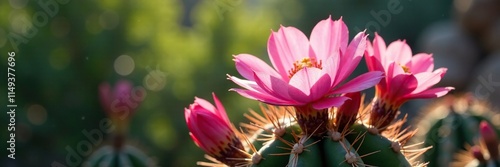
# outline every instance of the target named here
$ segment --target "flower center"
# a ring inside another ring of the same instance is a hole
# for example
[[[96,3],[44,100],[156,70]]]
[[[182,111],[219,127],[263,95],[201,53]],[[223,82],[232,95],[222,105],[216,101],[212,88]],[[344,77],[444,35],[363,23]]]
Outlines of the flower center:
[[[290,78],[296,73],[300,70],[307,67],[314,67],[320,69],[322,69],[322,63],[320,59],[319,63],[315,58],[311,58],[307,57],[296,61],[295,63],[294,61],[293,68],[287,72],[289,72],[289,78]]]
[[[403,69],[405,73],[411,73],[410,69],[408,69],[410,68],[404,65],[399,64],[399,66]]]

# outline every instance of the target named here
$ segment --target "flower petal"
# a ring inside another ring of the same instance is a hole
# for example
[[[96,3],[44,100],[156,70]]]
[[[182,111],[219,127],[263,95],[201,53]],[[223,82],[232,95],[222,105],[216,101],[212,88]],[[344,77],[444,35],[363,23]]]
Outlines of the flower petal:
[[[217,110],[215,110],[217,115],[222,119],[224,120],[226,124],[230,124],[230,122],[225,109],[221,102],[220,101],[215,94],[216,93],[212,93],[212,94]]]
[[[419,53],[412,57],[411,65],[410,70],[413,74],[414,73],[431,72],[434,68],[434,60],[432,56],[432,54]]]
[[[388,93],[393,96],[387,97],[390,99],[397,99],[409,94],[417,88],[418,84],[418,82],[414,75],[408,74],[399,74],[394,77],[391,81],[390,85],[388,85]]]
[[[264,72],[254,72],[254,75],[255,81],[261,88],[272,96],[282,99],[288,100],[291,98],[288,94],[288,83],[287,83],[280,78],[277,78],[280,76],[271,76]]]
[[[260,101],[266,103],[276,105],[294,105],[294,103],[289,101],[285,101],[277,98],[268,94],[254,91],[242,89],[234,88],[232,89],[230,89],[230,91],[234,91],[243,96],[247,98]]]
[[[316,54],[318,60],[326,60],[327,58],[339,53],[339,51],[345,52],[349,40],[348,31],[347,27],[342,20],[342,18],[336,21],[332,21],[331,16],[329,18],[321,21],[313,28],[310,39],[310,43],[312,48]]]
[[[340,83],[346,79],[354,70],[358,65],[363,55],[366,48],[366,36],[364,32],[359,32],[354,38],[349,45],[345,53],[341,55],[340,62],[340,72],[335,79],[334,85]]]
[[[299,30],[293,27],[282,27],[276,32],[272,32],[272,33],[268,41],[268,53],[271,61],[274,67],[282,77],[283,79],[288,78],[288,70],[293,69],[293,63],[298,60],[305,57],[309,57],[309,42],[306,36]]]
[[[245,80],[237,78],[238,77],[228,75],[228,79],[232,81],[238,85],[246,89],[258,92],[265,92],[262,88],[253,81]]]
[[[449,91],[454,90],[454,87],[440,87],[436,88],[432,88],[416,94],[412,94],[408,96],[404,97],[407,99],[424,98],[434,98],[441,97],[447,94]]]
[[[446,68],[441,68],[437,70],[436,70],[433,72],[426,72],[415,74],[415,76],[418,82],[418,86],[417,89],[414,90],[413,93],[419,93],[427,89],[428,89],[436,84],[440,81],[447,70]]]
[[[320,100],[313,103],[312,105],[314,109],[319,110],[320,110],[332,107],[340,107],[345,101],[349,99],[350,98],[343,96],[339,96],[341,97],[332,97],[324,98]]]
[[[248,54],[239,54],[234,57],[235,65],[238,72],[245,78],[249,80],[254,80],[253,76],[253,72],[265,72],[270,74],[271,75],[276,76],[280,76],[275,70],[266,63],[260,59],[252,55]]]
[[[383,72],[377,71],[371,71],[373,72],[368,72],[361,75],[355,78],[344,84],[340,87],[332,91],[332,94],[349,93],[354,92],[358,92],[369,88],[374,86],[375,85],[380,82],[380,81],[383,77]]]
[[[290,97],[296,101],[304,103],[308,103],[316,100],[324,96],[331,88],[331,80],[328,74],[325,73],[319,69],[315,68],[304,68],[298,71],[290,80],[289,85],[290,83],[289,91]]]
[[[195,108],[198,109],[202,108],[201,109],[212,112],[212,113],[216,114],[215,111],[216,110],[215,106],[214,106],[209,102],[204,99],[196,97],[195,96],[194,105],[193,103],[193,108],[191,108],[191,109]]]
[[[374,38],[372,48],[373,46],[373,57],[374,55],[376,59],[385,64],[387,61],[387,59],[385,55],[386,49],[386,44],[383,38],[376,33]]]
[[[330,86],[334,84],[334,80],[333,80],[336,76],[339,70],[340,57],[338,56],[331,56],[333,57],[329,57],[324,61],[323,68],[322,70],[330,76],[331,80]]]
[[[393,42],[387,47],[386,54],[385,56],[387,56],[393,60],[401,65],[403,65],[408,66],[411,61],[412,57],[412,52],[410,47],[409,46],[405,41],[398,40]]]

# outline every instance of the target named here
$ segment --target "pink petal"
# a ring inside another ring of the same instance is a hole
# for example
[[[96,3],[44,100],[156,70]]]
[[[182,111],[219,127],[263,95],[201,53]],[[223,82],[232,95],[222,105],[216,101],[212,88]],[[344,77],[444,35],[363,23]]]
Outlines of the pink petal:
[[[390,100],[391,99],[397,99],[401,98],[406,95],[411,93],[411,92],[417,88],[418,82],[414,75],[408,74],[399,74],[393,78],[388,86],[389,87],[388,92]]]
[[[450,91],[455,89],[452,87],[439,87],[437,88],[432,88],[416,94],[411,94],[405,97],[407,99],[425,98],[434,98],[441,97],[447,94]]]
[[[193,140],[196,145],[197,146],[201,148],[203,150],[208,153],[210,153],[210,149],[204,145],[196,138],[192,132],[189,133],[189,134],[192,140]]]
[[[369,88],[374,86],[375,85],[380,82],[380,81],[383,77],[383,72],[377,71],[371,71],[373,72],[368,72],[361,75],[344,84],[340,87],[331,92],[334,94],[347,93],[354,92],[358,92]]]
[[[331,80],[329,75],[316,68],[304,68],[298,71],[290,80],[289,85],[290,83],[289,91],[290,97],[296,101],[304,103],[308,103],[316,100],[322,97],[331,89],[331,84],[330,86]]]
[[[413,91],[413,93],[419,93],[433,86],[438,83],[441,79],[444,73],[446,73],[447,70],[442,68],[432,72],[426,72],[415,74],[415,76],[418,81],[418,88]]]
[[[383,66],[382,65],[380,61],[373,56],[367,56],[365,53],[365,61],[369,71],[380,71],[384,72],[385,71]]]
[[[340,57],[338,55],[336,56],[328,57],[323,63],[323,68],[322,70],[330,76],[331,80],[330,86],[331,85],[333,85],[334,80],[333,80],[336,76],[339,70]]]
[[[185,110],[184,113],[185,111],[184,116],[185,114],[185,120],[189,128],[190,124],[190,119],[192,110],[191,110],[187,108],[183,109]]]
[[[341,56],[341,60],[340,65],[341,67],[340,72],[335,80],[335,85],[345,80],[352,72],[358,65],[366,48],[366,36],[364,32],[359,32],[354,38],[349,45],[346,52],[342,55]]]
[[[232,131],[229,125],[225,123],[222,119],[216,116],[212,113],[200,112],[196,120],[198,124],[197,130],[198,129],[202,132],[197,134],[200,136],[195,136],[206,146],[211,147],[218,146],[221,141],[226,141],[229,136],[226,135],[231,134],[232,134]]]
[[[224,120],[226,124],[230,124],[230,122],[225,109],[221,102],[220,101],[215,94],[216,93],[212,93],[212,94],[214,101],[215,104],[217,109],[216,112],[218,116]]]
[[[319,110],[320,110],[332,107],[340,107],[345,101],[349,99],[348,97],[341,96],[339,97],[330,97],[324,98],[320,100],[313,103],[312,105],[314,109]]]
[[[412,53],[411,49],[405,41],[398,40],[393,42],[387,47],[386,54],[385,56],[389,56],[394,61],[402,65],[408,66],[412,58]]]
[[[196,97],[195,98],[193,106],[194,104],[194,106],[198,105],[205,110],[209,111],[215,114],[216,114],[216,110],[215,106],[214,106],[209,102],[204,99]]]
[[[390,74],[386,74],[388,75],[386,76],[393,77],[397,75],[404,74],[409,74],[407,73],[406,73],[401,65],[397,62],[392,61],[390,62],[389,63],[388,67],[386,67],[387,69],[386,68],[387,73],[391,73]]]
[[[288,78],[288,70],[292,69],[294,62],[301,59],[309,56],[309,42],[306,36],[299,30],[293,27],[282,27],[276,32],[272,32],[272,33],[268,41],[268,53],[271,61],[275,69],[281,74],[282,78]]]
[[[419,53],[412,57],[411,65],[410,70],[413,73],[430,72],[434,69],[434,60],[432,56],[432,54]]]
[[[282,99],[290,100],[290,97],[288,94],[288,83],[287,83],[280,78],[273,76],[266,74],[268,73],[262,72],[254,72],[254,75],[255,81],[264,91],[273,96]]]
[[[321,21],[313,28],[310,39],[311,46],[316,54],[318,60],[326,60],[327,58],[337,54],[338,56],[339,51],[345,52],[347,45],[349,39],[347,26],[344,23],[341,18],[337,21],[332,21],[330,16],[329,18]]]
[[[266,63],[260,59],[252,55],[246,54],[240,54],[234,57],[236,68],[241,75],[245,78],[249,80],[254,80],[253,76],[253,72],[265,72],[270,74],[274,76],[280,76],[277,72]]]
[[[254,91],[250,90],[241,89],[233,88],[234,89],[230,89],[230,91],[234,91],[243,96],[247,98],[260,101],[265,103],[277,105],[294,105],[295,103],[290,101],[286,101],[277,98],[268,94]]]
[[[246,89],[259,92],[265,92],[262,88],[253,81],[245,80],[237,78],[238,77],[228,75],[228,79],[232,81],[238,85]]]
[[[373,42],[373,57],[374,55],[376,59],[382,62],[388,61],[387,60],[384,55],[385,55],[386,49],[386,45],[384,39],[376,33],[375,32],[375,36]]]

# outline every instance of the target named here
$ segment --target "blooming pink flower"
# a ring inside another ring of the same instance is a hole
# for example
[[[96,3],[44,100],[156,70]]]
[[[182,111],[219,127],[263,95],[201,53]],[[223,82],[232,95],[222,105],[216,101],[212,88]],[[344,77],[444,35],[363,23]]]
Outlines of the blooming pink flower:
[[[138,106],[140,101],[134,100],[132,97],[133,86],[132,83],[126,80],[119,80],[115,85],[113,89],[108,83],[102,83],[99,87],[99,92],[101,104],[103,108],[110,117],[117,117],[123,120],[130,117],[135,111]],[[141,96],[143,95],[138,95]]]
[[[243,146],[240,140],[238,139],[233,127],[228,118],[225,110],[223,106],[214,93],[213,97],[216,107],[206,100],[195,97],[195,102],[188,107],[190,108],[185,108],[185,117],[188,128],[190,131],[190,135],[197,146],[204,150],[207,154],[228,165],[235,165],[232,163],[236,163],[236,160],[226,159],[229,158],[248,158],[247,155],[242,153],[241,150],[244,150]]]
[[[446,87],[430,88],[440,81],[446,72],[447,68],[441,68],[434,70],[434,64],[432,54],[420,53],[413,56],[411,49],[405,42],[400,40],[393,42],[387,47],[382,37],[375,33],[375,38],[372,43],[368,42],[365,54],[365,60],[370,71],[383,71],[385,74],[385,79],[383,79],[375,86],[376,90],[376,97],[374,100],[375,105],[373,110],[379,110],[372,114],[378,114],[378,117],[387,117],[387,121],[385,121],[384,126],[388,124],[393,118],[400,106],[405,102],[411,99],[424,98],[434,98],[446,95],[449,91],[455,89],[452,87]]]
[[[346,83],[343,83],[358,65],[366,46],[366,36],[364,32],[358,33],[348,46],[349,37],[347,27],[341,19],[334,21],[329,18],[319,22],[313,29],[309,40],[301,31],[293,27],[285,27],[281,26],[277,32],[272,32],[268,41],[268,52],[273,68],[260,59],[252,55],[246,54],[240,54],[235,56],[234,60],[238,71],[245,79],[241,79],[230,75],[229,79],[245,89],[230,89],[245,97],[276,105],[297,106],[302,106],[311,105],[315,110],[320,110],[334,106],[340,106],[348,97],[336,96],[343,93],[362,91],[378,83],[381,78],[382,72],[369,72],[357,77]]]

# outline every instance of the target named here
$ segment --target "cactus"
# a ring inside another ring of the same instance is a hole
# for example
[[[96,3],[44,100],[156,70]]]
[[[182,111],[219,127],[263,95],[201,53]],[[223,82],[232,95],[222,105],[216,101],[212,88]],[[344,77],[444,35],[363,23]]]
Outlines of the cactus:
[[[432,146],[434,148],[424,154],[423,160],[429,162],[429,167],[448,166],[452,164],[458,164],[464,165],[467,164],[458,162],[469,162],[466,156],[462,156],[464,151],[471,149],[471,146],[476,145],[480,137],[479,124],[483,121],[496,126],[496,133],[500,132],[498,129],[500,122],[491,120],[500,118],[500,115],[496,113],[484,102],[475,98],[469,94],[464,95],[448,96],[425,109],[422,116],[416,120],[416,124],[419,131],[414,139],[418,141],[425,141],[423,146],[426,147]],[[464,153],[468,155],[471,153]],[[456,163],[452,162],[457,161]]]
[[[105,145],[101,147],[92,154],[83,165],[85,167],[150,167],[155,166],[156,162],[152,159],[147,156],[147,155],[137,148],[133,146],[128,144],[120,145],[120,143],[124,141],[118,141],[124,139],[116,135],[112,145]]]

